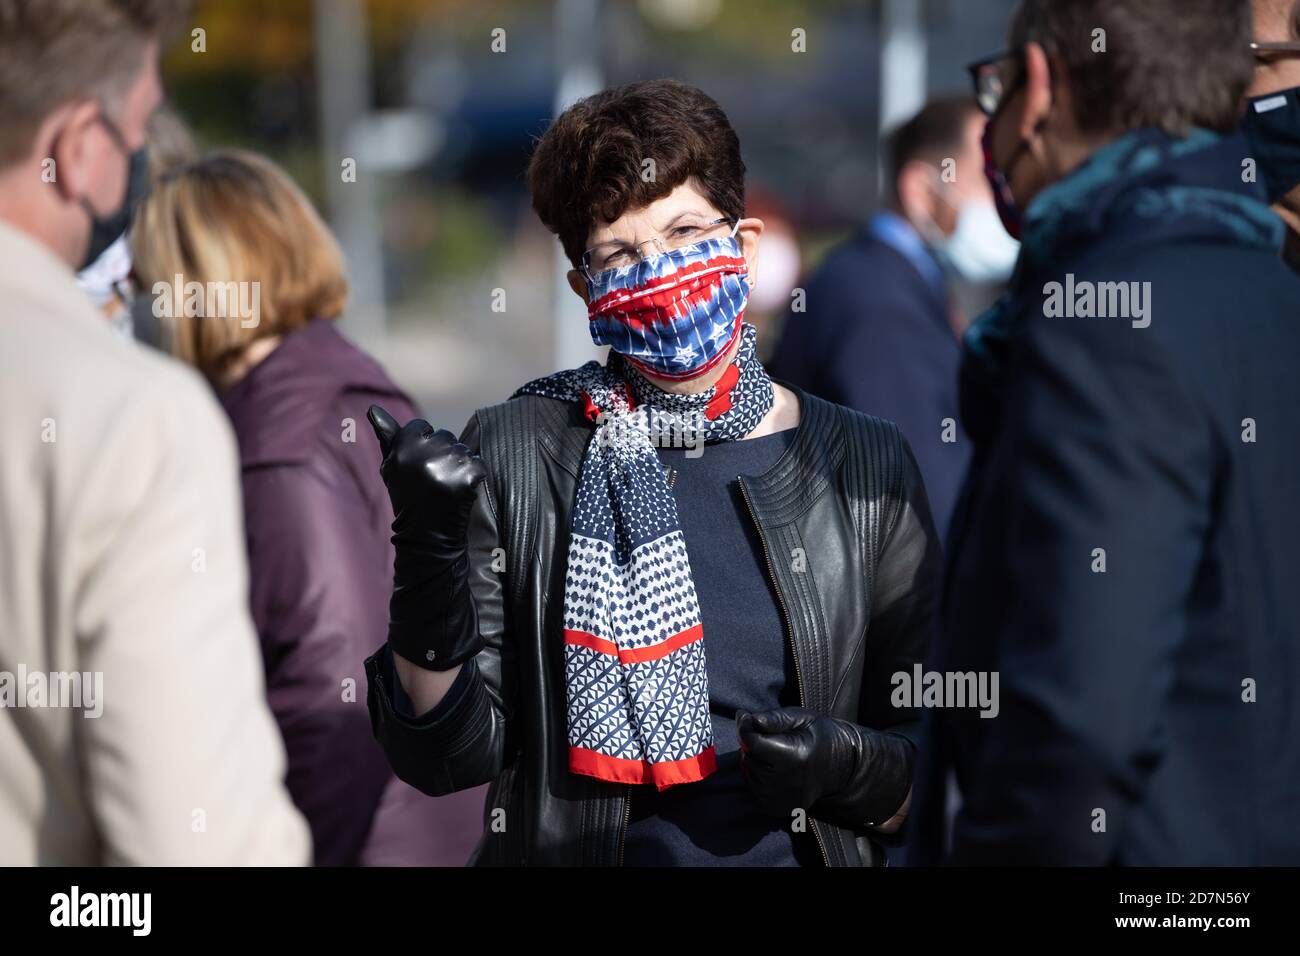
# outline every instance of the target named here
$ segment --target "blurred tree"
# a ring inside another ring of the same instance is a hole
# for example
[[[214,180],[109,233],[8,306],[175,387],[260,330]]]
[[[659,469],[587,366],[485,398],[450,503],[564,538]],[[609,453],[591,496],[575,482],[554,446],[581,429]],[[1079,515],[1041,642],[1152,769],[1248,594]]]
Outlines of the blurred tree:
[[[192,50],[192,33],[180,38],[167,59],[168,72],[178,77],[247,70],[264,71],[289,70],[308,67],[313,56],[312,41],[313,0],[197,0],[190,30],[205,30],[206,52],[197,56]],[[471,0],[364,0],[372,46],[388,46],[402,42],[416,26],[431,17],[479,11],[485,6],[512,6],[508,3],[476,3]]]

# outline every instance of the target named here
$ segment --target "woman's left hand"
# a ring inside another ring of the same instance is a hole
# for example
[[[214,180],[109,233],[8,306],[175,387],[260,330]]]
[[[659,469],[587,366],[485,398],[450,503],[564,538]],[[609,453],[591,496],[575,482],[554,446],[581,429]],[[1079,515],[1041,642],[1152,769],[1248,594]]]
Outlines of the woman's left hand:
[[[911,742],[900,735],[876,730],[800,707],[783,707],[757,713],[737,712],[737,729],[740,742],[742,775],[764,811],[786,818],[796,809],[850,826],[866,827],[882,825],[899,811],[910,789],[913,749]]]
[[[764,810],[775,815],[788,816],[794,809],[801,808],[810,813],[812,805],[825,794],[837,792],[846,783],[855,763],[855,736],[844,722],[801,707],[786,707],[755,713],[739,712],[736,727],[740,739],[742,775]]]

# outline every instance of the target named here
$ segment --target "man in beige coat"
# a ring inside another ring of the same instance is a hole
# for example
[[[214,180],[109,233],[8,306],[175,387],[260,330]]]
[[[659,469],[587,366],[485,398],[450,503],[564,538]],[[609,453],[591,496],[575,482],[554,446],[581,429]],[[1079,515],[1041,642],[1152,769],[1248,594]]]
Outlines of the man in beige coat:
[[[157,66],[159,36],[184,12],[181,0],[0,0],[0,282],[0,864],[308,864],[310,835],[284,788],[284,748],[264,700],[260,657],[246,607],[247,584],[233,440],[225,420],[197,376],[156,354],[118,340],[73,279],[126,199],[132,157],[144,142],[145,124],[162,97]]]

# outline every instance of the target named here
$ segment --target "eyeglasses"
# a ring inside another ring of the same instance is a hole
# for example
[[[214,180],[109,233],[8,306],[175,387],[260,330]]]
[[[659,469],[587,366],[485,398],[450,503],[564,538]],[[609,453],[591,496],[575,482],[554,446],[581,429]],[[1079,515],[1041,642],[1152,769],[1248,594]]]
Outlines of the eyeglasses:
[[[1024,50],[1001,52],[974,62],[967,66],[974,88],[977,104],[985,115],[991,117],[996,113],[1003,99],[1015,90],[1023,80]],[[1007,65],[1016,67],[1014,79],[1008,81]]]
[[[1250,49],[1258,60],[1267,61],[1277,55],[1300,55],[1300,42],[1292,41],[1281,41],[1277,42],[1250,42]]]
[[[608,242],[599,244],[584,252],[581,262],[582,271],[590,281],[596,281],[604,274],[636,266],[644,259],[640,249],[646,244],[653,241],[660,255],[683,250],[721,236],[723,225],[731,225],[733,236],[740,221],[728,215],[714,220],[683,219],[671,227],[665,235],[657,235],[637,243]]]

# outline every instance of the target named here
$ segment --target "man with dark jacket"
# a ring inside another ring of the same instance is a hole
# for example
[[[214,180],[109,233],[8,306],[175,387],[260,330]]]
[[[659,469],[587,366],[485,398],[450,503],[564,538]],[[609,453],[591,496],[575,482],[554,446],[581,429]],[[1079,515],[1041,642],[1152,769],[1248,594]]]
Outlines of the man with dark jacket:
[[[1300,596],[1294,586],[1300,507],[1293,492],[1300,457],[1290,417],[1300,405],[1300,385],[1291,366],[1300,348],[1300,288],[1278,259],[1283,233],[1259,186],[1242,174],[1250,148],[1234,131],[1251,72],[1249,8],[1233,0],[1024,0],[1011,29],[1011,50],[973,66],[982,105],[991,116],[986,136],[990,173],[1008,228],[1022,233],[1023,255],[1007,296],[966,334],[961,410],[976,450],[952,530],[935,673],[997,675],[1000,696],[993,720],[971,710],[928,709],[912,836],[918,861],[941,859],[944,779],[953,769],[965,800],[953,826],[950,860],[960,863],[1185,865],[1292,864],[1299,863],[1300,719],[1293,692],[1300,683]]]
[[[945,534],[969,456],[970,444],[959,422],[957,383],[960,355],[959,332],[964,323],[950,289],[956,281],[986,286],[1007,279],[1018,249],[1000,224],[983,170],[980,137],[985,120],[969,95],[936,98],[894,132],[887,141],[888,202],[845,243],[832,251],[806,284],[805,295],[787,317],[780,342],[770,363],[774,374],[795,383],[821,397],[897,423],[917,455],[939,532]]]

